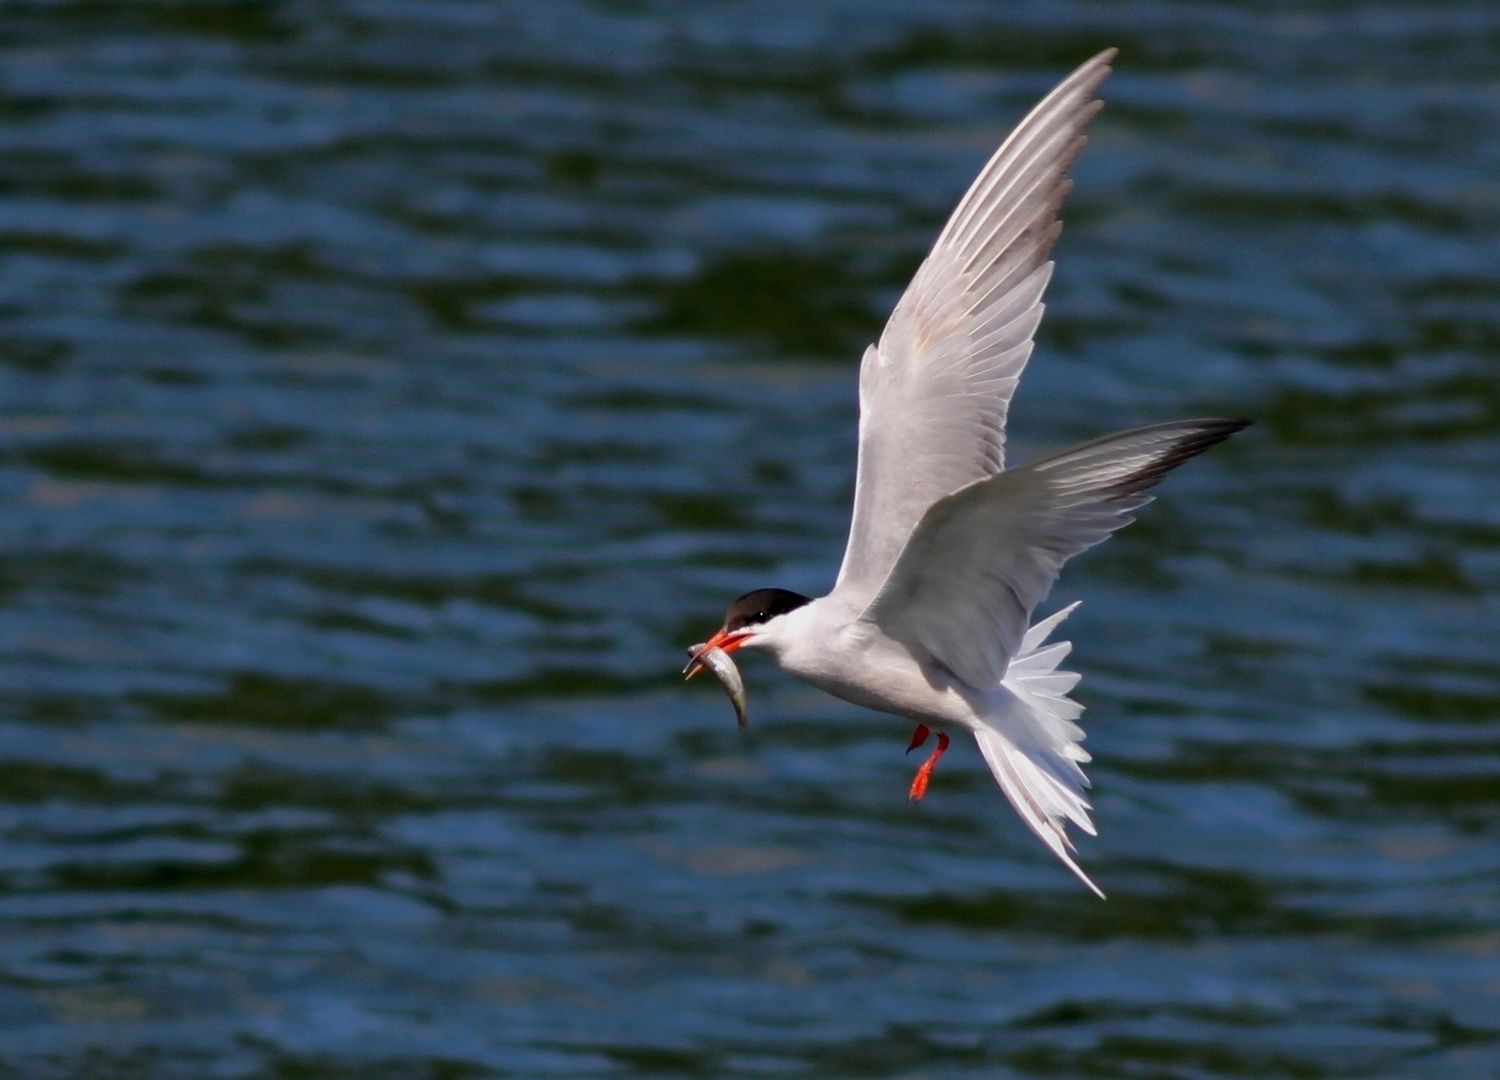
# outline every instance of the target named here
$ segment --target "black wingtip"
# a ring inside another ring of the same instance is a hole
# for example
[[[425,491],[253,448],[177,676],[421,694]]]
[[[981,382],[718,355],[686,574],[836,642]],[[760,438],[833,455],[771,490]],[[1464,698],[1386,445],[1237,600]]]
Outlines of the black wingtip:
[[[1237,433],[1254,424],[1253,420],[1246,418],[1212,418],[1203,422],[1204,426],[1199,435],[1188,440],[1196,446],[1192,453],[1196,454],[1226,440]]]
[[[1253,425],[1254,421],[1246,418],[1208,418],[1197,422],[1202,426],[1196,435],[1190,435],[1187,441],[1196,442],[1204,440],[1202,448],[1204,449],[1223,441],[1242,430]]]
[[[1137,494],[1155,486],[1171,471],[1193,457],[1226,440],[1238,432],[1252,425],[1254,421],[1244,418],[1205,418],[1200,420],[1178,421],[1174,425],[1185,429],[1183,434],[1172,442],[1169,448],[1118,486],[1119,494]]]

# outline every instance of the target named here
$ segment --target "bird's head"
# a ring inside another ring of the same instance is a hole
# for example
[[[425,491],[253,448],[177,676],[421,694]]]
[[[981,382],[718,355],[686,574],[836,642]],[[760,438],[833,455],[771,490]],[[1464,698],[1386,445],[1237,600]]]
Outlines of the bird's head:
[[[736,599],[729,607],[723,625],[702,647],[701,653],[715,648],[731,653],[747,645],[755,645],[757,637],[764,636],[778,618],[809,603],[810,598],[788,590],[777,588],[764,588],[747,593]],[[689,678],[703,667],[696,659],[689,667],[687,674]]]

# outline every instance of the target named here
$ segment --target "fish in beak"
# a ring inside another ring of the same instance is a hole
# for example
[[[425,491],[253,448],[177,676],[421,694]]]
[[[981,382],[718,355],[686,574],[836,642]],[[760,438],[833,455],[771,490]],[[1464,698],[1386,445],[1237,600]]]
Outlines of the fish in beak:
[[[737,668],[729,653],[740,646],[748,634],[731,634],[721,630],[707,642],[687,648],[690,660],[684,671],[686,678],[690,678],[706,668],[712,672],[724,688],[734,706],[739,726],[743,728],[748,725],[747,699],[743,681]]]

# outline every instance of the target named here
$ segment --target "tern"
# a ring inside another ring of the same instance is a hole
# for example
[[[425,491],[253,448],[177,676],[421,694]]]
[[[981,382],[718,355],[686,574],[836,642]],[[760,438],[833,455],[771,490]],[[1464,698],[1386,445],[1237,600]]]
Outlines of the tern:
[[[744,694],[729,653],[745,648],[767,653],[788,673],[843,700],[915,722],[909,753],[937,730],[935,748],[916,773],[908,797],[920,801],[953,730],[970,732],[1002,791],[1027,825],[1087,887],[1105,896],[1074,859],[1068,823],[1095,836],[1085,792],[1082,707],[1068,696],[1081,676],[1058,668],[1072,644],[1047,640],[1077,604],[1031,623],[1066,560],[1107,539],[1152,498],[1146,494],[1174,468],[1248,425],[1248,420],[1211,418],[1161,422],[1101,437],[1007,470],[1004,453],[1008,407],[1033,348],[1071,166],[1085,143],[1084,129],[1103,105],[1095,96],[1117,51],[1111,48],[1080,66],[1030,112],[990,159],[957,206],[860,366],[857,473],[851,527],[835,586],[819,600],[771,587],[735,599],[718,633],[690,651],[689,676],[707,666],[722,678],[744,723]]]

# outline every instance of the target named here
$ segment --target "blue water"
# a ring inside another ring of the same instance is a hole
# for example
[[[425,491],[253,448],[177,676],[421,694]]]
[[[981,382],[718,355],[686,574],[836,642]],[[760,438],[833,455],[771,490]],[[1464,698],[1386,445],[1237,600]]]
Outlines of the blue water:
[[[1500,7],[1477,2],[719,3],[426,0],[17,0],[0,11],[0,1078],[917,1078],[1491,1077],[1500,1057]],[[838,565],[852,482],[855,364],[955,199],[1013,122],[1069,68],[1108,44],[1123,49],[1070,200],[1041,342],[1014,409],[1013,457],[1158,418],[1246,413],[1259,425],[1174,474],[1136,525],[1069,567],[1051,604],[1085,599],[1068,626],[1085,701],[1100,835],[1079,848],[1110,900],[1093,899],[1027,834],[966,744],[947,756],[923,805],[906,803],[908,729],[747,662],[753,724],[743,739],[718,688],[679,682],[682,647],[713,629],[731,597],[760,585],[823,592]]]

